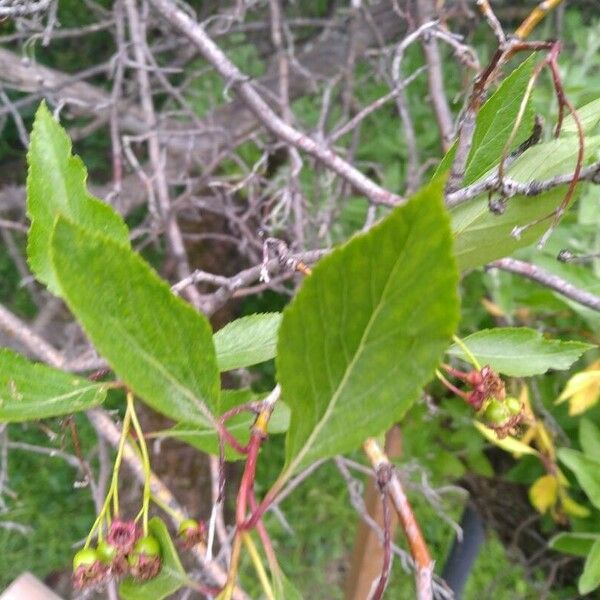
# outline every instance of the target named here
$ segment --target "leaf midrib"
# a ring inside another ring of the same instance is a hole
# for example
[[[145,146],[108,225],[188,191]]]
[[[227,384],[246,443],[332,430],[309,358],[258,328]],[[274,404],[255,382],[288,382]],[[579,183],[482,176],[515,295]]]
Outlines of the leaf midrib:
[[[106,388],[102,386],[91,385],[84,388],[80,388],[67,393],[42,400],[33,399],[29,400],[24,399],[6,403],[9,405],[20,407],[28,408],[28,404],[33,401],[35,402],[35,406],[30,407],[33,408],[50,405],[70,398],[77,395],[82,395],[89,392],[91,390],[96,390],[96,394],[104,392]],[[2,408],[7,408],[5,404]]]
[[[362,354],[366,346],[366,340],[375,321],[384,304],[383,299],[385,298],[388,288],[399,265],[403,257],[408,243],[408,239],[413,235],[411,230],[407,236],[400,253],[389,273],[377,305],[373,311],[368,321],[356,351],[352,359],[348,365],[340,382],[325,412],[314,428],[301,449],[279,478],[282,480],[287,478],[301,462],[313,445],[315,439],[328,421],[334,411],[342,391],[345,387],[358,359]]]
[[[119,321],[110,318],[114,328],[120,331],[123,336],[135,347],[138,353],[160,373],[178,390],[198,408],[202,414],[207,420],[206,424],[216,428],[216,424],[213,415],[203,400],[199,398],[189,389],[178,381],[178,379],[165,368],[163,364],[141,346],[135,337],[130,334],[122,325]]]

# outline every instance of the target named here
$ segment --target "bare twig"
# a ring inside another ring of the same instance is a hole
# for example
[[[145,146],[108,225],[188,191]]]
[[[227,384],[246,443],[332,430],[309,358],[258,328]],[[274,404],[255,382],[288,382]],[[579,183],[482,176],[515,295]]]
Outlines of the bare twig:
[[[29,16],[47,10],[53,0],[22,0],[15,2],[15,0],[0,0],[0,17],[9,17],[13,18]]]
[[[393,556],[391,547],[392,527],[387,488],[393,473],[392,467],[389,463],[380,465],[377,470],[376,477],[383,509],[383,518],[384,540],[383,539],[384,554],[380,577],[372,594],[370,600],[379,600],[382,598],[388,583],[392,565],[392,560]]]
[[[33,332],[29,326],[11,312],[7,310],[4,306],[0,305],[0,328],[19,341],[30,353],[51,365],[58,368],[63,367],[66,361],[63,355],[52,346],[44,339]]]
[[[528,37],[533,30],[546,15],[561,4],[562,0],[542,0],[539,4],[529,15],[523,22],[515,32],[515,37],[519,39],[524,39]]]
[[[506,41],[506,36],[498,19],[492,9],[488,0],[477,0],[477,4],[481,12],[486,19],[489,25],[496,37],[500,46],[502,46]]]
[[[488,268],[498,268],[509,272],[514,273],[541,284],[546,287],[555,291],[569,299],[594,310],[600,311],[600,297],[585,290],[580,289],[561,278],[535,265],[517,259],[509,258],[504,258],[492,262],[488,264]]]
[[[311,155],[340,176],[375,203],[393,206],[404,203],[404,199],[381,187],[331,150],[318,143],[312,138],[286,123],[271,109],[252,84],[247,76],[237,68],[208,36],[202,26],[170,0],[149,0],[153,7],[166,19],[193,42],[205,59],[212,64],[217,71],[247,105],[266,128],[278,138]]]
[[[165,229],[171,253],[176,262],[179,277],[184,278],[190,275],[190,270],[182,235],[175,217],[171,210],[168,185],[164,169],[157,129],[157,121],[153,104],[149,76],[146,67],[147,50],[144,27],[139,17],[136,5],[136,0],[124,0],[125,7],[128,19],[130,36],[136,61],[141,105],[148,128],[148,148],[150,160],[154,173],[155,187],[160,209],[161,216],[165,223]],[[192,304],[198,308],[201,304],[200,296],[195,287],[188,287],[185,292]]]
[[[575,174],[571,173],[556,176],[542,181],[518,182],[506,176],[500,181],[496,173],[487,178],[450,194],[446,195],[446,204],[448,208],[453,208],[486,192],[498,192],[503,199],[508,199],[517,195],[534,196],[538,195],[560,186],[569,184],[573,181]],[[600,185],[600,162],[582,169],[577,181],[588,181]]]
[[[81,466],[80,460],[74,455],[68,453],[56,448],[35,445],[23,442],[17,442],[9,441],[7,445],[9,449],[15,449],[33,453],[45,455],[54,458],[58,458],[63,460],[72,467],[80,470]]]
[[[363,443],[364,450],[376,472],[388,469],[390,470],[390,477],[387,485],[388,493],[396,511],[400,522],[406,536],[415,565],[416,571],[417,600],[432,600],[432,580],[434,563],[431,559],[427,546],[408,500],[398,477],[393,471],[393,466],[374,438],[370,438]]]
[[[436,117],[441,139],[443,152],[446,152],[449,148],[452,140],[454,127],[452,116],[446,96],[441,60],[436,38],[426,34],[422,39],[422,44],[428,69],[429,99]],[[417,0],[417,7],[419,18],[422,23],[429,21],[435,17],[435,8],[433,0]]]

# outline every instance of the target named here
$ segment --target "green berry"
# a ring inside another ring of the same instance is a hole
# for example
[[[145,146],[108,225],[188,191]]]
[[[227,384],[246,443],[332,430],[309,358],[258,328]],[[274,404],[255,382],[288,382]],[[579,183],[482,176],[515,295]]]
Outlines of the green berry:
[[[149,535],[141,538],[136,543],[132,553],[129,557],[130,564],[137,564],[139,556],[154,557],[160,557],[160,546],[158,541],[154,536]]]
[[[521,412],[522,408],[522,404],[517,398],[511,397],[507,397],[505,401],[508,409],[511,415],[517,415]]]
[[[84,567],[91,566],[99,560],[99,556],[97,551],[92,548],[84,548],[76,553],[73,559],[73,570],[76,571],[79,567],[84,566]]]
[[[97,553],[99,558],[101,562],[105,564],[109,564],[113,561],[117,554],[117,548],[103,539],[98,545],[97,549]]]
[[[485,422],[495,425],[501,425],[509,419],[510,415],[508,408],[500,401],[493,399],[488,404],[483,413],[483,418]]]
[[[198,522],[193,519],[189,518],[184,520],[179,524],[178,531],[179,536],[185,535],[188,531],[192,530],[196,530],[198,526]]]

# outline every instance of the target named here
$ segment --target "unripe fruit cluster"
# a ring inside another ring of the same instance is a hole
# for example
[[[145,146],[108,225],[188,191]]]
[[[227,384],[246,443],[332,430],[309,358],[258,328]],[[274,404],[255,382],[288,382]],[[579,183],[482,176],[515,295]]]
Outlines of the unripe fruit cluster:
[[[500,438],[505,437],[522,421],[524,415],[522,403],[517,399],[513,397],[508,397],[501,399],[491,397],[485,404],[480,412],[478,413],[485,425],[495,431]]]
[[[151,535],[141,536],[136,523],[115,520],[111,526],[106,539],[99,542],[96,548],[85,548],[76,553],[73,560],[73,584],[76,589],[88,588],[104,582],[111,577],[119,578],[129,574],[138,580],[145,581],[154,577],[159,573],[161,566],[161,556],[160,545],[157,539]]]

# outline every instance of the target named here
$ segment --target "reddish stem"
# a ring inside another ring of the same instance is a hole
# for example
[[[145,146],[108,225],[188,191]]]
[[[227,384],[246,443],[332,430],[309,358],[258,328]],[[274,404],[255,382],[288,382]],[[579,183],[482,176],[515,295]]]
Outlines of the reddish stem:
[[[244,446],[240,444],[237,440],[227,429],[224,423],[231,418],[243,412],[252,412],[256,413],[258,409],[258,403],[252,402],[253,403],[244,404],[233,408],[221,415],[217,424],[220,440],[220,442],[225,441],[235,450],[241,454],[246,455],[249,449],[250,443]]]
[[[564,199],[555,218],[555,224],[570,202],[573,195],[583,167],[585,143],[583,127],[577,111],[565,93],[561,79],[558,64],[558,57],[561,47],[558,41],[549,54],[548,65],[551,72],[554,85],[559,105],[559,117],[555,132],[557,138],[561,130],[564,113],[564,107],[566,106],[573,118],[575,122],[577,130],[579,143],[577,161],[573,176]]]
[[[462,380],[462,381],[469,382],[470,373],[466,372],[456,369],[451,366],[447,364],[443,363],[441,366],[452,376]]]
[[[256,527],[264,549],[272,569],[273,569],[273,565],[277,565],[277,559],[271,540],[261,518],[257,520]],[[253,490],[249,493],[248,502],[253,513],[258,510],[258,504]]]
[[[455,386],[444,377],[440,374],[438,374],[438,377],[443,384],[445,386],[451,391],[458,396],[462,398],[467,402],[469,402],[469,394],[461,390]]]
[[[278,490],[271,488],[257,507],[253,511],[249,518],[243,523],[241,529],[246,530],[251,529],[255,527],[263,515],[270,506],[275,498],[275,497],[278,492]]]
[[[239,531],[250,528],[244,522],[247,510],[247,502],[249,494],[253,493],[258,454],[265,435],[261,432],[253,429],[248,447],[246,464],[240,485],[238,493],[236,511],[236,524]]]

